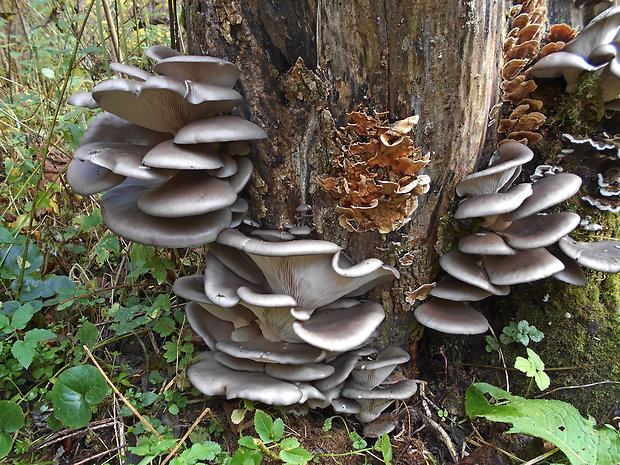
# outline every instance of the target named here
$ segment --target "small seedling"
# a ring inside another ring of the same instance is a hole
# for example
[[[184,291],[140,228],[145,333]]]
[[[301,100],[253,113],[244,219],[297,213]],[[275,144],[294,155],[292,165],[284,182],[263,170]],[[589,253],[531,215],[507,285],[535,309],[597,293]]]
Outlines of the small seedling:
[[[535,381],[539,389],[542,391],[548,388],[550,384],[550,378],[544,371],[545,366],[539,355],[535,353],[532,349],[527,348],[527,352],[528,356],[527,359],[522,357],[517,357],[515,361],[514,367],[520,371],[521,371],[531,378],[530,385],[528,388],[528,393],[529,393],[532,381]]]

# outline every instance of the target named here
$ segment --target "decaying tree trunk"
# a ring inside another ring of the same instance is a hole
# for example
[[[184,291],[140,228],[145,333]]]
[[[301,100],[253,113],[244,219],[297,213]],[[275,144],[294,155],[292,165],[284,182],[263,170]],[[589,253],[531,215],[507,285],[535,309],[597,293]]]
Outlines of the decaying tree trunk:
[[[446,244],[442,226],[456,204],[455,183],[488,160],[496,144],[495,128],[487,129],[488,111],[499,99],[499,73],[502,41],[506,33],[506,13],[512,4],[506,0],[471,0],[439,2],[435,0],[358,0],[354,1],[320,0],[279,1],[273,0],[185,0],[185,19],[190,53],[213,55],[231,60],[242,70],[239,89],[245,100],[239,112],[266,130],[270,138],[254,144],[253,158],[256,169],[248,194],[253,216],[266,228],[280,228],[283,223],[293,221],[298,204],[311,204],[315,237],[338,242],[356,261],[373,256],[399,268],[402,277],[389,289],[383,288],[370,297],[382,302],[388,315],[382,330],[382,344],[391,343],[404,346],[414,341],[411,350],[413,356],[420,331],[405,297],[407,291],[434,280],[438,275],[437,256]],[[334,162],[341,148],[348,113],[357,109],[372,113],[388,111],[390,122],[418,114],[421,120],[414,129],[416,145],[431,153],[431,161],[422,172],[433,178],[430,191],[422,196],[409,224],[384,236],[377,232],[349,233],[339,225],[335,199],[319,187],[318,176],[332,175]],[[548,2],[550,22],[565,22],[580,25],[581,13],[575,12],[572,0],[552,0]]]
[[[502,0],[439,3],[435,1],[369,1],[349,2],[304,0],[298,2],[189,0],[186,4],[187,29],[192,52],[221,56],[237,64],[242,72],[241,91],[245,99],[244,116],[263,127],[271,137],[256,144],[254,157],[257,174],[253,182],[250,202],[254,216],[267,228],[279,228],[283,222],[292,221],[298,204],[312,204],[316,236],[342,244],[356,261],[373,255],[399,268],[402,277],[391,291],[378,295],[390,316],[382,334],[397,344],[406,344],[416,327],[404,291],[432,280],[435,275],[440,218],[453,207],[455,182],[474,169],[479,153],[489,154],[485,141],[488,110],[496,101],[499,44],[505,27],[506,3]],[[363,109],[370,113],[388,111],[391,122],[416,114],[421,116],[415,134],[415,143],[433,156],[424,172],[432,178],[430,193],[423,195],[409,225],[387,235],[371,232],[350,234],[338,224],[335,199],[318,187],[317,176],[329,173],[336,153],[340,150],[338,128],[347,122],[346,113]],[[413,256],[412,265],[399,264],[399,259],[409,252]]]

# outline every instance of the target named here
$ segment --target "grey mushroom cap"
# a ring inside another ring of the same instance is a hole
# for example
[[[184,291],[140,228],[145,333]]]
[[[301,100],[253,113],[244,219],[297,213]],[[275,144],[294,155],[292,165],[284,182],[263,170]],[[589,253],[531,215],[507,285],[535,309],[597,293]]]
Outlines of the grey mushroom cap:
[[[393,346],[389,346],[378,354],[375,360],[364,361],[360,361],[356,364],[355,369],[351,372],[351,376],[356,385],[364,389],[373,389],[385,380],[392,372],[397,365],[404,363],[410,360],[409,354],[401,348]]]
[[[354,400],[341,397],[332,400],[331,405],[333,409],[336,413],[347,414],[356,414],[360,412],[361,408],[359,404]]]
[[[228,182],[214,178],[201,171],[181,171],[167,181],[141,196],[138,201],[138,207],[145,213],[153,216],[170,218],[199,215],[220,210],[233,204],[237,197],[235,192],[230,186]]]
[[[68,105],[92,109],[96,109],[100,107],[99,106],[92,96],[91,92],[80,92],[72,94],[67,100]]]
[[[113,114],[106,112],[102,112],[90,121],[89,125],[80,142],[83,145],[96,142],[115,142],[148,146],[154,146],[166,140],[170,139],[170,134],[154,131],[129,122]]]
[[[335,369],[334,373],[330,376],[326,378],[313,383],[318,389],[324,392],[330,390],[343,383],[349,376],[351,372],[355,367],[356,363],[360,360],[361,356],[354,353],[347,352],[338,356],[333,360],[329,362]]]
[[[466,177],[457,184],[456,191],[459,196],[465,196],[469,197],[479,195],[496,193],[511,180],[515,172],[521,165],[530,161],[533,157],[533,152],[527,147],[522,144],[515,142],[509,142],[500,146],[490,166],[486,169],[474,173]]]
[[[237,166],[237,172],[232,176],[226,179],[232,189],[237,193],[241,192],[246,185],[250,178],[253,172],[253,163],[247,158],[243,157],[236,160]]]
[[[318,348],[302,343],[275,342],[269,341],[261,336],[256,337],[239,343],[232,341],[223,341],[216,344],[217,349],[234,357],[241,358],[247,358],[268,363],[301,364],[313,363],[321,361],[325,358],[325,352]]]
[[[209,170],[209,174],[218,178],[226,178],[231,176],[235,174],[238,170],[238,166],[236,161],[234,157],[226,153],[221,153],[220,157],[223,163],[223,164],[220,168],[216,169]]]
[[[99,166],[109,169],[115,174],[136,179],[165,181],[177,172],[176,171],[156,168],[151,168],[142,164],[143,157],[149,151],[150,147],[133,144],[129,144],[117,142],[95,142],[82,145],[73,153],[74,159],[85,161],[89,161]]]
[[[312,363],[308,364],[298,365],[276,364],[265,364],[265,373],[275,378],[289,381],[304,382],[318,380],[326,378],[334,373],[334,368],[330,365],[322,363]]]
[[[122,183],[107,191],[102,200],[103,220],[110,230],[127,239],[143,244],[171,248],[200,246],[214,241],[222,230],[229,227],[232,217],[230,210],[226,208],[200,215],[175,218],[165,218],[148,215],[138,208],[137,202],[140,197],[159,184],[146,181],[127,179]]]
[[[160,61],[167,58],[177,56],[181,56],[181,53],[171,48],[165,46],[157,45],[153,45],[148,48],[145,52],[146,56],[156,61]]]
[[[558,174],[547,176],[532,185],[533,194],[524,200],[522,204],[517,209],[502,216],[502,219],[506,221],[514,221],[539,212],[568,199],[578,192],[582,182],[579,176],[569,173],[558,173]]]
[[[345,352],[364,344],[385,317],[383,308],[380,304],[373,302],[367,302],[354,307],[336,310],[317,310],[308,321],[293,323],[293,330],[302,340],[313,346],[336,352]]]
[[[66,173],[67,181],[73,190],[80,195],[90,195],[110,189],[122,183],[127,177],[118,175],[103,167],[96,165],[89,161],[72,160],[68,165]]]
[[[566,283],[579,286],[584,286],[587,282],[587,278],[581,267],[575,260],[570,258],[557,247],[547,249],[557,258],[562,262],[565,268],[561,271],[552,275],[552,277]]]
[[[218,257],[207,251],[206,258],[206,264],[204,276],[204,290],[207,297],[217,305],[224,307],[232,307],[236,305],[241,301],[237,291],[242,286],[252,287],[253,283],[236,274],[223,264]]]
[[[490,280],[493,284],[502,285],[510,285],[531,282],[548,277],[563,270],[564,266],[561,261],[556,258],[544,248],[522,250],[508,260],[503,257],[493,256],[487,256],[483,257],[483,264],[488,274]]]
[[[460,203],[453,217],[459,219],[482,217],[504,214],[512,211],[519,207],[527,197],[532,196],[532,186],[528,183],[523,183],[516,186],[505,192],[470,197]]]
[[[543,214],[532,215],[513,222],[509,227],[499,233],[509,246],[517,249],[533,249],[550,246],[572,231],[579,225],[580,217],[578,214],[571,212],[562,212],[545,215]]]
[[[369,422],[375,419],[394,401],[408,399],[416,393],[418,388],[418,381],[414,380],[406,379],[390,384],[381,385],[371,390],[366,390],[348,387],[343,388],[341,395],[346,398],[356,400],[360,405],[360,412],[355,415],[361,422]]]
[[[384,434],[388,434],[394,430],[397,425],[396,420],[379,418],[371,422],[364,424],[363,429],[363,436],[373,438],[380,438]]]
[[[248,237],[236,230],[228,229],[220,234],[217,242],[252,255],[258,255],[276,257],[301,256],[305,255],[334,254],[342,249],[336,244],[328,241],[310,240],[298,240],[291,242],[286,242],[285,244],[268,242]]]
[[[224,396],[228,399],[241,398],[262,402],[272,405],[291,405],[300,402],[303,397],[302,391],[294,384],[273,378],[263,373],[236,371],[226,367],[217,362],[212,352],[203,352],[201,356],[201,360],[193,365],[188,370],[188,378],[194,387],[204,394],[212,396],[216,395]]]
[[[496,295],[507,295],[510,290],[507,286],[497,286],[491,283],[484,268],[481,265],[479,256],[465,254],[457,250],[453,250],[440,257],[440,265],[442,269],[455,278],[459,280],[480,288]],[[506,260],[503,256],[500,260]]]
[[[184,80],[196,81],[216,86],[233,87],[240,74],[239,69],[232,63],[226,60],[207,56],[175,56],[161,60],[155,65],[153,69],[156,73]]]
[[[605,240],[597,242],[579,242],[569,237],[565,237],[559,241],[559,245],[562,251],[569,257],[575,260],[581,265],[592,270],[609,273],[616,273],[620,272],[620,241],[616,240]]]
[[[566,44],[563,50],[584,57],[588,57],[597,46],[611,42],[615,39],[620,28],[620,6],[615,6],[604,11],[596,17],[571,41]]]
[[[488,322],[484,316],[464,302],[454,301],[438,298],[434,298],[426,302],[416,308],[414,313],[415,317],[422,325],[441,332],[451,334],[463,334],[467,335],[483,333],[487,331],[489,326]]]
[[[451,276],[444,276],[434,288],[430,290],[429,294],[435,297],[456,301],[478,301],[490,296],[493,295],[492,293],[472,285],[459,280]]]
[[[252,236],[256,236],[262,240],[270,242],[276,242],[289,241],[295,239],[295,236],[286,231],[272,230],[254,230],[250,232]]]
[[[119,63],[114,63],[114,62],[109,65],[111,70],[117,73],[123,74],[128,76],[139,81],[144,81],[153,76],[153,74],[136,67],[130,65]]]
[[[190,170],[208,170],[220,168],[223,166],[222,158],[218,155],[216,148],[209,144],[183,145],[176,144],[171,140],[167,140],[153,147],[145,156],[142,162],[147,166],[160,168]]]
[[[237,275],[250,282],[256,284],[263,284],[264,278],[260,270],[248,256],[244,253],[229,247],[221,245],[217,243],[209,244],[208,252],[216,257],[227,268]]]
[[[214,304],[206,297],[204,290],[204,275],[191,275],[189,276],[183,276],[176,279],[173,285],[172,291],[178,296],[186,300],[209,304]]]
[[[214,351],[214,357],[216,361],[228,368],[239,371],[252,372],[265,372],[265,363],[257,362],[253,360],[247,359],[239,359],[231,356],[222,352]]]
[[[620,56],[617,56],[605,66],[599,77],[603,93],[602,95],[604,103],[617,99],[620,94]]]
[[[211,350],[216,350],[216,344],[221,341],[230,341],[230,335],[234,329],[234,324],[220,319],[210,313],[196,302],[189,302],[185,307],[186,316],[191,327],[203,340]]]
[[[224,115],[222,116],[215,116],[190,122],[180,129],[175,137],[174,142],[178,144],[192,144],[262,139],[267,137],[265,131],[255,124],[236,116]]]
[[[224,111],[229,111],[241,100],[241,96],[234,90],[224,87],[209,86],[205,84],[180,80],[163,76],[154,76],[141,83],[130,79],[113,79],[100,83],[93,88],[92,93],[94,100],[105,110],[138,125],[160,132],[175,133],[189,122],[208,117]]]
[[[615,58],[618,54],[618,50],[614,44],[610,43],[602,43],[593,49],[587,57],[588,62],[595,66],[601,65],[607,63]]]
[[[566,88],[566,92],[570,93],[574,92],[577,81],[582,72],[587,71],[593,71],[597,68],[590,64],[582,57],[576,54],[568,52],[565,47],[564,51],[559,51],[548,55],[539,60],[530,70],[531,75],[538,78],[554,78],[563,77],[567,83]]]
[[[513,255],[517,252],[506,244],[504,240],[496,233],[489,231],[478,231],[459,240],[458,245],[458,249],[462,252],[467,254],[486,255]]]

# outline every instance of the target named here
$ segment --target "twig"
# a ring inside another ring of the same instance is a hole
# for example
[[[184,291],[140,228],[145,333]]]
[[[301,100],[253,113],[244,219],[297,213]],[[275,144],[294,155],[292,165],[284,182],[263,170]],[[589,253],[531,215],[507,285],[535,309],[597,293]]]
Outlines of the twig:
[[[554,392],[562,390],[575,389],[592,387],[600,385],[609,384],[620,384],[620,381],[605,380],[605,381],[596,382],[588,384],[581,385],[567,386],[560,387],[547,391],[546,391],[534,397],[541,398],[545,396]]]
[[[51,436],[48,440],[41,444],[35,447],[34,450],[39,450],[45,448],[54,444],[79,435],[86,433],[85,429],[81,429],[79,430],[64,430]],[[90,430],[96,430],[101,429],[115,425],[115,420],[109,421],[111,420],[107,419],[94,424],[90,426]],[[69,434],[62,434],[66,432]]]
[[[108,384],[124,403],[138,418],[161,442],[164,439],[157,431],[135,408],[127,399],[116,387],[102,369],[98,362],[97,362],[89,348],[85,345],[82,345],[83,349],[85,350],[89,357],[92,362],[104,378]]]
[[[206,407],[197,419],[193,423],[185,434],[173,449],[164,460],[160,465],[166,465],[173,457],[181,446],[187,439],[193,431],[198,425],[206,415],[211,413],[210,407]]]
[[[459,455],[450,437],[443,427],[433,420],[431,417],[432,414],[429,408],[426,400],[426,396],[422,392],[422,404],[424,409],[424,413],[418,415],[426,425],[430,426],[438,435],[440,439],[446,446],[454,462],[459,461]]]
[[[157,284],[149,283],[137,283],[135,284],[127,284],[112,286],[107,287],[98,289],[94,291],[83,294],[76,296],[71,297],[57,304],[60,305],[59,306],[76,299],[87,297],[103,292],[107,291],[121,288],[144,287],[158,286]]]
[[[559,451],[560,449],[556,447],[557,448],[555,448],[528,461],[523,464],[524,465],[534,465]]]
[[[114,452],[116,452],[121,448],[116,448],[107,450],[89,457],[78,462],[74,462],[73,465],[83,465],[83,464],[94,460]]]

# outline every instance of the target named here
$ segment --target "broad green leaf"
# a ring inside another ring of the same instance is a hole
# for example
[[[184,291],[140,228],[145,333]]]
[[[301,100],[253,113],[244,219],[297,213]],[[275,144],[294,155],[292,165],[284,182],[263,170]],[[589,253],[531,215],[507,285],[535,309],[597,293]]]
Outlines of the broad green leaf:
[[[543,371],[539,372],[534,375],[534,379],[538,387],[541,391],[543,391],[549,387],[550,383],[550,379],[548,375],[544,372]]]
[[[63,372],[58,378],[52,389],[52,402],[56,416],[67,426],[73,428],[79,428],[87,425],[92,416],[91,407],[96,405],[103,401],[107,394],[108,388],[105,380],[93,365],[83,365],[71,368]]]
[[[593,418],[584,418],[575,407],[567,403],[555,400],[541,399],[526,399],[509,393],[486,383],[476,383],[469,387],[466,393],[466,413],[472,418],[483,417],[493,421],[505,422],[513,425],[508,433],[522,433],[541,438],[550,442],[562,450],[572,465],[617,465],[620,461],[620,434],[607,428],[597,428]],[[484,394],[489,394],[497,403],[490,405]]]
[[[36,245],[30,242],[28,249],[28,255],[25,263],[23,257],[25,249],[24,245],[14,245],[6,249],[0,250],[0,263],[2,263],[2,267],[9,269],[15,276],[19,276],[23,264],[25,275],[33,273],[39,269],[43,262],[43,257],[40,251]],[[4,262],[1,261],[4,257]]]
[[[284,424],[282,419],[278,418],[273,422],[272,431],[272,437],[273,441],[277,442],[281,440],[284,434]]]
[[[536,371],[531,362],[527,359],[519,356],[515,358],[514,368],[524,373],[530,377],[534,376]]]
[[[120,243],[117,237],[113,235],[109,234],[102,237],[98,242],[94,249],[95,257],[96,262],[100,265],[110,258],[114,254],[118,254],[120,250]]]
[[[10,327],[10,322],[9,318],[5,315],[4,314],[0,314],[0,331],[7,332],[11,332],[12,330],[11,325]]]
[[[267,444],[273,441],[273,420],[271,416],[264,412],[260,410],[256,410],[254,420],[254,426],[257,433],[262,441]]]
[[[193,444],[191,448],[182,452],[178,458],[171,461],[171,465],[193,464],[202,460],[213,460],[221,451],[220,447],[216,442],[208,441],[203,444]]]
[[[389,436],[385,432],[378,441],[380,441],[380,450],[382,454],[385,465],[390,465],[393,457],[392,447]]]
[[[23,340],[18,340],[14,342],[11,348],[11,353],[17,360],[23,368],[29,368],[31,364],[34,357],[35,350],[36,344],[26,344]]]
[[[53,69],[45,67],[41,69],[41,73],[45,78],[50,79],[54,79],[55,75],[55,71]]]
[[[19,292],[19,299],[22,301],[30,301],[38,298],[44,296],[46,290],[43,281],[30,275],[27,275],[23,277],[21,288]],[[15,278],[11,284],[11,288],[16,294],[19,287],[19,279]]]
[[[313,459],[313,455],[308,452],[307,450],[302,447],[300,447],[290,450],[284,450],[280,451],[279,456],[284,462],[288,464],[299,465],[303,465]]]
[[[290,437],[282,440],[279,445],[280,449],[285,450],[289,450],[294,449],[300,446],[300,444],[296,437]]]
[[[11,326],[16,329],[20,330],[25,328],[32,318],[34,314],[38,311],[37,308],[30,303],[26,303],[18,308],[13,315],[11,322]]]
[[[322,431],[328,431],[331,429],[333,421],[333,417],[328,417],[324,422],[324,423],[322,427]]]
[[[28,331],[24,334],[24,342],[27,344],[32,344],[36,345],[40,342],[47,341],[56,337],[55,332],[48,329],[36,328]]]
[[[241,423],[245,417],[246,411],[245,409],[234,409],[231,414],[231,421],[232,423],[237,425]]]
[[[76,335],[80,342],[85,345],[91,348],[95,346],[98,340],[99,336],[99,331],[96,325],[91,322],[87,321],[82,324]]]
[[[235,452],[230,461],[230,465],[260,465],[263,457],[261,452],[259,450],[255,450],[244,448],[240,448]]]
[[[80,219],[80,229],[85,232],[95,228],[103,224],[100,209],[95,209],[92,214],[84,216]]]
[[[12,433],[16,431],[24,425],[24,415],[20,406],[14,402],[10,401],[0,401],[0,431],[8,433]]]
[[[538,371],[544,371],[545,366],[539,355],[532,350],[528,348],[527,351],[528,355],[528,359],[529,359],[533,367]]]
[[[75,284],[69,277],[65,276],[51,276],[43,281],[43,288],[41,292],[40,296],[46,298],[51,297],[57,294],[61,290],[71,291],[76,288]]]
[[[11,436],[6,433],[0,433],[0,459],[8,455],[12,448],[13,443],[12,438]]]
[[[9,244],[13,243],[14,239],[13,234],[7,229],[3,226],[0,225],[0,244]],[[0,252],[0,260],[2,256],[3,256]]]
[[[255,443],[253,437],[249,436],[243,436],[238,440],[238,444],[244,447],[251,449],[258,449],[258,447]]]

